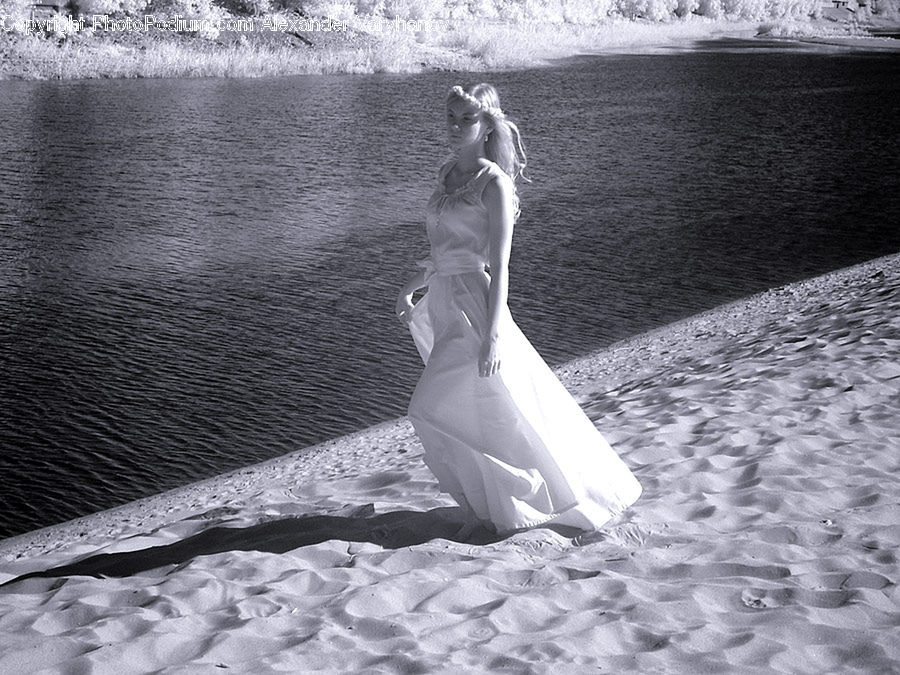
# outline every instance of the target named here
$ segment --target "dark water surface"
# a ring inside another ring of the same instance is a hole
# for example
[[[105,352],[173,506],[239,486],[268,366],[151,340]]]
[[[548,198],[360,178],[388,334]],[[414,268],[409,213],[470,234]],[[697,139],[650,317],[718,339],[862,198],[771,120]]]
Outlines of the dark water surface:
[[[457,75],[433,73],[416,76],[299,77],[269,80],[159,80],[0,84],[0,536],[27,531],[278,455],[403,414],[421,366],[409,336],[392,315],[396,290],[426,251],[422,210],[444,155],[442,97]],[[553,68],[479,76],[499,84],[507,111],[519,121],[528,146],[533,184],[524,187],[511,268],[513,313],[538,349],[555,365],[623,338],[763,289],[900,250],[900,110],[900,59],[893,55],[729,52],[581,58]]]

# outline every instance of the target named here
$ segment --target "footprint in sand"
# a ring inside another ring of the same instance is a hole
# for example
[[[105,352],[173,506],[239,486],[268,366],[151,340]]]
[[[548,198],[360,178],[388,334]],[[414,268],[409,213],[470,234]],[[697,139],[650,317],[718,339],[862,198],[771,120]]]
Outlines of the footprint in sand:
[[[404,471],[384,471],[359,479],[358,480],[358,486],[364,489],[375,490],[406,482],[410,479],[409,473]]]
[[[792,605],[801,605],[805,607],[813,607],[825,609],[833,609],[845,606],[853,600],[854,592],[842,590],[828,591],[816,591],[805,589],[796,589],[784,588],[764,590],[765,589],[745,588],[741,594],[741,602],[750,609],[767,609]]]
[[[741,593],[741,601],[748,608],[761,610],[784,606],[790,602],[790,593],[785,589],[778,589],[771,591],[763,589],[749,588],[744,588]]]

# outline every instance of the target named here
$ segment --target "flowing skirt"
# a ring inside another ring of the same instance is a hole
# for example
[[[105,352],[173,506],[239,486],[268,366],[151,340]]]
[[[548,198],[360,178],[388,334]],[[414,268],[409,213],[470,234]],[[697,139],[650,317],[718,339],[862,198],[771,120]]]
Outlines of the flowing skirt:
[[[636,501],[642,491],[639,483],[515,324],[508,310],[501,319],[499,348],[500,372],[486,379],[478,375],[478,355],[487,326],[487,301],[489,278],[484,271],[431,277],[428,291],[413,310],[410,328],[426,367],[409,404],[409,417],[425,449],[424,461],[437,478],[442,490],[501,532],[552,522],[586,530],[596,529]]]

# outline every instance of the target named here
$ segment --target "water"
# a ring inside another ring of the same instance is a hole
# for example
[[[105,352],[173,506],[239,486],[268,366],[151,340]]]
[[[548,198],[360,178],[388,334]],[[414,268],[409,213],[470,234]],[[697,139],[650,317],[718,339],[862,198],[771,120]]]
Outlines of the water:
[[[409,337],[392,315],[396,290],[426,251],[422,211],[444,153],[441,100],[456,75],[431,73],[417,76],[300,77],[258,81],[173,80],[0,83],[0,470],[0,537],[57,522],[275,456],[403,414],[421,365]],[[660,56],[576,58],[553,68],[483,76],[499,85],[506,109],[519,121],[528,146],[533,184],[524,187],[512,262],[512,311],[537,348],[554,364],[690,314],[766,288],[900,250],[898,87],[900,62],[894,55],[830,55],[727,50]]]

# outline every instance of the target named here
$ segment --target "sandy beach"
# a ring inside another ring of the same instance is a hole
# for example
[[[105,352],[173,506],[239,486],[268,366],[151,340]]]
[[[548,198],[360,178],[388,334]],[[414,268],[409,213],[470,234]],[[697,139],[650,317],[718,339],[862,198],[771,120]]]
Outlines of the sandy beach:
[[[560,377],[643,484],[644,494],[634,506],[601,531],[585,535],[540,528],[497,539],[483,532],[470,541],[453,541],[456,513],[421,461],[421,448],[404,418],[297,453],[102,513],[0,542],[0,673],[292,672],[445,673],[498,671],[517,673],[900,673],[898,562],[900,511],[900,253],[754,296],[625,341],[558,369]]]

